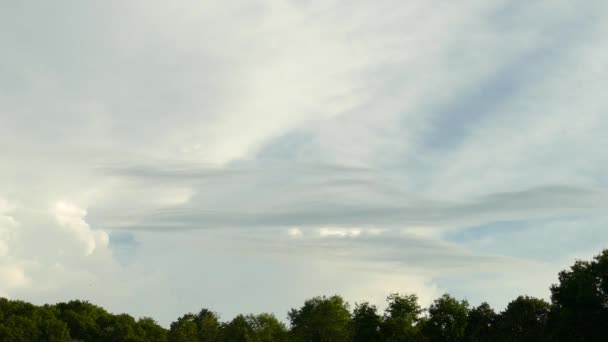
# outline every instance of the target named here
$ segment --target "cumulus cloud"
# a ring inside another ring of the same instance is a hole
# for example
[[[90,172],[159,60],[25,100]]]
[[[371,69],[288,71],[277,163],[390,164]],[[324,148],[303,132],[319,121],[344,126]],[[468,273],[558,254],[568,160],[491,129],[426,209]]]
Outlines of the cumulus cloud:
[[[108,234],[102,231],[96,231],[91,229],[91,228],[84,219],[88,215],[86,211],[72,204],[65,202],[57,202],[53,208],[53,212],[56,219],[60,226],[68,230],[78,240],[83,243],[84,250],[86,255],[90,255],[94,252],[96,248],[103,248],[107,247],[109,240]]]

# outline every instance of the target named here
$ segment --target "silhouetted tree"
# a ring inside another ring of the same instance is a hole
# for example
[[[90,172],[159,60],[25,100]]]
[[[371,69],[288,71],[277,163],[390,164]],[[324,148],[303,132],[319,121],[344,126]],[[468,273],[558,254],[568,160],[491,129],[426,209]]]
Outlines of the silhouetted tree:
[[[559,284],[551,286],[551,299],[554,306],[551,325],[556,334],[565,340],[574,341],[606,341],[608,337],[608,250],[604,250],[601,254],[597,255],[591,262],[581,261],[576,261],[572,267],[559,273]]]
[[[498,316],[490,306],[489,304],[484,302],[477,307],[470,310],[468,317],[467,326],[465,330],[465,336],[464,340],[468,342],[490,342],[496,340],[496,325]]]
[[[423,329],[426,337],[433,342],[454,342],[464,340],[469,308],[468,310],[468,301],[459,301],[445,293],[443,296],[435,300],[428,310],[429,314],[428,320],[425,323]]]
[[[352,337],[354,342],[379,341],[381,337],[380,332],[382,321],[381,317],[377,312],[377,307],[366,302],[360,304],[356,304],[353,313],[351,325]]]
[[[548,335],[547,326],[550,309],[550,305],[544,300],[526,296],[519,296],[518,298],[510,302],[505,310],[499,315],[499,336],[497,340],[508,342],[514,341],[523,342],[536,342],[546,340]]]

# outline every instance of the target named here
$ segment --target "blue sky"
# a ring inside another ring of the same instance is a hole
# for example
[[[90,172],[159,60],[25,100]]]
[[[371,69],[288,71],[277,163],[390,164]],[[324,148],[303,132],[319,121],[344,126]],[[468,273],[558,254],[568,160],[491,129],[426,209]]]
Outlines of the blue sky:
[[[42,303],[82,297],[116,312],[153,316],[165,325],[183,313],[209,307],[228,319],[240,312],[273,312],[283,319],[288,309],[315,295],[340,293],[352,302],[368,300],[380,305],[390,292],[417,293],[425,306],[446,291],[476,304],[486,300],[499,309],[520,293],[546,298],[558,272],[577,258],[588,258],[607,246],[608,118],[608,50],[603,42],[608,33],[605,1],[534,1],[324,1],[174,2],[129,0],[97,2],[0,3],[0,295]]]

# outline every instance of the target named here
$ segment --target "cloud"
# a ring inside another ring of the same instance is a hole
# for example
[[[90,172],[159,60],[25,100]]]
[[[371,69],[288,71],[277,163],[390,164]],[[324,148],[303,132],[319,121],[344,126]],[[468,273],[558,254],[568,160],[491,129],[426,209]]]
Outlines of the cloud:
[[[58,202],[54,205],[53,212],[56,219],[60,226],[70,231],[70,233],[74,235],[74,237],[84,244],[85,255],[90,255],[94,252],[96,248],[103,248],[107,247],[109,240],[108,234],[102,231],[93,231],[84,219],[87,214],[86,211],[72,204],[64,202]]]
[[[8,296],[11,290],[28,285],[29,281],[23,269],[18,265],[12,263],[11,250],[12,244],[18,229],[18,223],[10,214],[16,209],[8,201],[1,197],[0,198],[0,283],[0,296]]]
[[[10,214],[14,209],[6,200],[0,197],[0,256],[4,256],[8,255],[9,251],[9,245],[15,234],[18,223]]]
[[[254,164],[247,167],[237,167],[221,170],[183,166],[177,170],[142,166],[103,170],[126,180],[122,186],[154,186],[159,184],[164,187],[188,186],[194,194],[186,204],[159,208],[137,207],[137,203],[122,215],[120,207],[109,210],[98,208],[90,214],[99,226],[118,228],[163,230],[180,229],[196,229],[224,227],[313,226],[334,226],[343,228],[351,226],[399,228],[427,227],[428,234],[498,221],[547,218],[586,213],[602,213],[605,209],[606,191],[586,187],[558,185],[534,187],[520,191],[502,192],[466,197],[450,201],[427,198],[398,188],[398,180],[385,177],[381,172],[371,169],[347,168],[301,164],[263,164],[259,166]],[[140,222],[129,223],[128,219],[134,211],[139,212]]]
[[[318,231],[319,236],[324,237],[356,237],[360,235],[362,231],[360,229],[356,228],[331,228],[323,227],[325,228],[320,228]]]
[[[303,233],[301,229],[297,228],[291,228],[287,230],[287,233],[290,237],[295,238],[299,238],[303,236]]]
[[[24,272],[21,268],[14,266],[10,266],[0,265],[0,280],[2,283],[2,288],[0,288],[0,293],[4,294],[4,291],[25,286],[28,284],[28,280]]]

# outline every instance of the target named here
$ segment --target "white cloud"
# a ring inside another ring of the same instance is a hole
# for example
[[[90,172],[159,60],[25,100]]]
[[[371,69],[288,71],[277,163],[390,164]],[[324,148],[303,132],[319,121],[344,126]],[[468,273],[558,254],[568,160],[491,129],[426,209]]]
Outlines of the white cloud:
[[[299,238],[303,236],[303,233],[301,229],[297,228],[292,228],[288,229],[287,233],[290,237],[295,238]]]
[[[14,266],[10,266],[0,265],[0,283],[3,285],[0,289],[0,294],[4,289],[4,291],[25,286],[28,284],[28,280],[24,272],[21,268]]]
[[[93,230],[91,228],[84,219],[88,215],[86,211],[70,203],[60,201],[55,204],[53,208],[53,213],[59,225],[68,230],[72,233],[74,237],[84,244],[85,255],[91,255],[97,248],[106,248],[110,239],[105,231]]]
[[[356,237],[362,234],[362,230],[357,228],[338,228],[324,227],[318,229],[318,233],[320,237]]]

